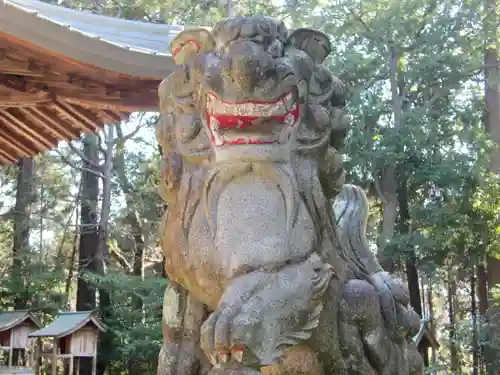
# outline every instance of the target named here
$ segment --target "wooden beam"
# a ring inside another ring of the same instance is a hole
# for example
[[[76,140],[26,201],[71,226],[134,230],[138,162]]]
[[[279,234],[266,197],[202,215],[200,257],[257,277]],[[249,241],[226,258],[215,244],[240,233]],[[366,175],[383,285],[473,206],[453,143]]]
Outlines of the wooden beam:
[[[59,341],[56,337],[55,339],[54,337],[53,342],[52,361],[52,374],[50,375],[56,375],[57,373],[57,355],[58,351]]]
[[[61,115],[65,117],[70,121],[76,125],[80,125],[81,129],[85,131],[95,132],[101,128],[94,122],[86,118],[87,117],[82,115],[71,106],[67,104],[62,101],[56,101],[51,108],[53,108],[61,113]]]
[[[130,85],[131,86],[120,85],[119,88],[115,87],[87,87],[83,89],[65,83],[65,88],[59,87],[51,87],[50,80],[44,80],[40,83],[33,83],[31,79],[26,79],[13,75],[0,75],[0,85],[12,90],[24,93],[30,93],[45,92],[54,97],[62,97],[66,102],[94,108],[107,109],[113,109],[125,112],[148,111],[158,111],[158,95],[156,89],[152,88],[150,82],[141,87],[141,83],[136,82],[136,86]]]
[[[3,165],[15,163],[17,159],[16,159],[10,155],[4,150],[0,149],[0,163]]]
[[[4,125],[10,129],[12,133],[17,134],[16,138],[25,139],[31,142],[38,152],[41,152],[56,146],[56,143],[51,143],[39,134],[14,116],[5,110],[0,110],[0,120],[3,120]]]
[[[23,143],[19,141],[19,140],[16,136],[16,134],[13,134],[11,130],[6,126],[5,126],[3,121],[0,121],[0,125],[1,135],[9,144],[14,144],[16,145],[26,153],[30,156],[31,156],[38,153],[40,151],[37,148]]]
[[[88,115],[84,113],[78,108],[71,104],[67,103],[63,100],[58,100],[57,103],[63,107],[68,111],[74,113],[74,115],[82,120],[92,127],[93,127],[94,131],[98,131],[102,128],[102,124],[99,123],[92,119]]]
[[[34,114],[26,108],[19,108],[18,110],[23,114],[25,118],[29,119],[32,122],[36,124],[42,129],[46,130],[48,132],[52,133],[55,139],[60,140],[71,140],[72,138],[67,138],[66,132],[62,131],[60,126],[56,122],[51,123],[52,126],[49,126],[46,122],[41,119],[35,114]],[[57,124],[55,127],[54,124]],[[61,128],[64,129],[64,127]]]
[[[43,108],[32,107],[28,110],[34,113],[44,121],[54,127],[57,128],[60,132],[65,134],[65,139],[70,140],[76,139],[80,137],[80,133],[72,127],[66,127],[62,125],[55,120],[46,113],[47,109]]]
[[[120,92],[106,87],[102,85],[90,84],[84,82],[80,84],[81,80],[76,80],[72,84],[68,76],[57,76],[54,78],[45,77],[41,79],[39,78],[31,78],[25,75],[21,76],[12,74],[0,74],[0,84],[5,87],[19,92],[28,93],[33,93],[44,92],[54,96],[65,96],[74,97],[87,96],[93,98],[108,98],[111,100],[121,100]],[[113,96],[113,90],[115,93]]]
[[[8,361],[8,366],[11,367],[12,367],[13,353],[13,331],[11,328],[10,333],[10,341],[9,343],[10,347]]]
[[[111,109],[126,112],[158,112],[159,110],[157,95],[149,95],[123,98],[120,100],[112,100],[103,98],[87,97],[88,96],[72,97],[64,96],[64,100],[69,103],[73,103],[84,107],[100,109]]]
[[[118,119],[121,121],[127,121],[130,117],[130,113],[117,110],[113,109],[106,109],[108,110],[104,110],[108,113],[113,114],[113,117]]]
[[[102,119],[103,123],[108,124],[113,124],[121,122],[119,121],[121,120],[117,120],[116,117],[110,115],[107,111],[103,110],[102,110],[98,112],[98,116]]]
[[[5,150],[6,149],[12,149],[17,155],[15,156],[22,157],[30,157],[34,154],[36,154],[36,151],[30,150],[24,145],[20,143],[9,135],[4,131],[3,131],[1,132],[0,133],[0,144],[2,144]]]
[[[34,77],[44,77],[47,72],[37,71],[34,67],[31,62],[17,61],[8,58],[4,58],[6,59],[0,60],[0,73],[5,74],[20,75]]]
[[[23,114],[19,108],[11,108],[2,112],[10,117],[9,118],[25,131],[30,133],[32,137],[36,137],[39,141],[47,147],[50,148],[57,146],[59,140],[51,134],[46,132],[45,126],[40,129],[38,127],[36,124],[30,123],[24,118]]]
[[[25,107],[30,107],[38,105],[46,105],[50,103],[51,99],[47,93],[26,94],[24,93],[0,93],[0,108]]]
[[[126,119],[128,119],[128,115],[126,118],[123,118],[122,113],[117,111],[111,110],[103,110],[103,112],[104,112],[110,116],[116,123],[118,123]]]
[[[120,98],[120,94],[119,90],[113,87],[108,87],[101,83],[78,77],[64,74],[65,75],[56,75],[52,74],[50,75],[46,75],[42,77],[27,77],[25,78],[27,82],[35,87],[40,87],[47,86],[53,88],[74,90],[80,92],[85,92],[92,95],[100,95],[118,98]],[[113,90],[116,94],[113,95]]]
[[[21,77],[20,77],[13,75],[0,74],[0,86],[4,86],[6,88],[19,92],[23,93],[27,93],[27,86],[25,80]]]

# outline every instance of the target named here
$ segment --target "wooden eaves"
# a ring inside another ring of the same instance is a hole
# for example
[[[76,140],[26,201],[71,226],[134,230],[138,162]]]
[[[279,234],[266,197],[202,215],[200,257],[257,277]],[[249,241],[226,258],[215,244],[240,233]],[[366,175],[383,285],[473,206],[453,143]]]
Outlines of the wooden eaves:
[[[105,125],[127,119],[132,111],[157,111],[157,86],[171,71],[173,64],[168,48],[170,41],[182,30],[181,26],[152,24],[111,18],[50,5],[36,0],[0,0],[0,166],[14,163],[22,157],[30,157],[57,146],[60,141],[69,141],[79,138],[82,133],[99,131]]]
[[[90,323],[99,331],[104,332],[105,328],[98,318],[95,315],[93,311],[79,311],[77,312],[66,312],[59,314],[55,320],[49,325],[41,329],[30,334],[29,337],[50,337],[59,338],[67,336],[75,332]]]
[[[24,323],[24,322],[29,321],[36,327],[40,328],[41,324],[39,320],[27,310],[15,310],[13,311],[0,311],[0,332],[12,329],[17,326]]]

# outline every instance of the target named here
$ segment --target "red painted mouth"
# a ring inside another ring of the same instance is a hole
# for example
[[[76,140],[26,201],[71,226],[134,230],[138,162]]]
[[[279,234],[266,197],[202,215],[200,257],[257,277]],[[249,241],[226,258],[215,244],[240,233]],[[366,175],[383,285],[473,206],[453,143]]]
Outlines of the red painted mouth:
[[[207,94],[206,109],[206,120],[211,133],[212,143],[217,147],[228,145],[263,144],[285,143],[289,140],[292,128],[299,120],[299,106],[296,102],[294,93],[290,92],[275,101],[250,101],[230,102],[221,100],[216,94],[212,93]]]

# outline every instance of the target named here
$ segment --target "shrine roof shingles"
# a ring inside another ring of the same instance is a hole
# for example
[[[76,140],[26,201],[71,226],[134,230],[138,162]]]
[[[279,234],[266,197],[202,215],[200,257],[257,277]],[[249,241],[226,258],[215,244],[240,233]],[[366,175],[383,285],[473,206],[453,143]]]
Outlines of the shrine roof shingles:
[[[28,320],[37,327],[41,327],[41,325],[37,318],[36,318],[30,313],[26,310],[15,310],[11,311],[0,311],[0,332],[4,331],[9,330],[23,323]]]
[[[84,327],[89,323],[92,323],[99,331],[104,331],[105,329],[101,322],[97,318],[92,311],[80,311],[76,312],[66,312],[59,314],[53,322],[47,326],[37,331],[30,333],[28,337],[64,337]]]
[[[170,73],[172,63],[168,49],[171,41],[184,27],[180,25],[155,24],[108,17],[48,4],[37,0],[0,0],[0,33],[4,33],[38,46],[81,62],[119,73],[140,77],[144,76],[161,79]]]

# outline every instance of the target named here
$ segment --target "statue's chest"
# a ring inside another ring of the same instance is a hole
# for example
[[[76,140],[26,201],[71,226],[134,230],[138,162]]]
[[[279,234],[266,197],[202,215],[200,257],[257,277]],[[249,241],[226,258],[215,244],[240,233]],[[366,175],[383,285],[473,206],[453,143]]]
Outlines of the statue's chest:
[[[289,186],[281,186],[273,180],[253,175],[247,175],[234,179],[230,183],[216,186],[203,198],[194,213],[188,233],[187,246],[183,253],[185,265],[196,274],[197,284],[204,290],[224,290],[227,282],[237,275],[256,269],[264,268],[271,269],[303,258],[314,250],[316,234],[312,220],[300,196]]]

